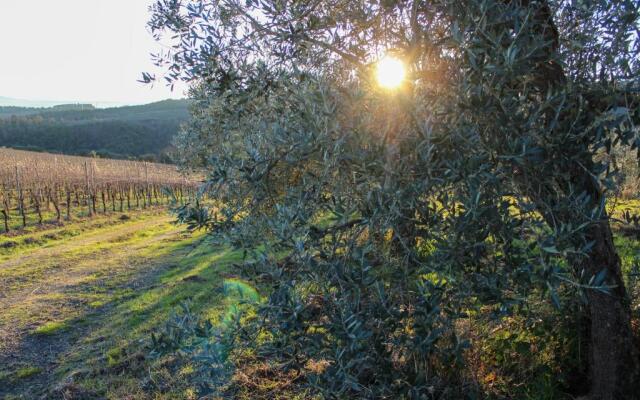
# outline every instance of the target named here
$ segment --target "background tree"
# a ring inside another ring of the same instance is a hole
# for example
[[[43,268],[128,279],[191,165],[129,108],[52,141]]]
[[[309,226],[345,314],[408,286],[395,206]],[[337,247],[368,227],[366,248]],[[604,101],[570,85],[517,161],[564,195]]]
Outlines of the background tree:
[[[584,299],[590,324],[587,330],[592,399],[634,398],[637,394],[638,354],[633,338],[629,303],[605,205],[616,171],[601,154],[610,152],[613,145],[638,146],[638,5],[625,1],[339,1],[163,1],[156,2],[151,27],[158,35],[167,30],[178,38],[173,52],[157,60],[168,65],[168,80],[183,79],[193,82],[194,120],[179,140],[185,165],[205,165],[211,173],[206,188],[220,203],[216,212],[183,210],[183,218],[193,218],[235,246],[263,249],[244,270],[271,284],[269,301],[260,307],[254,333],[270,339],[257,343],[247,329],[239,336],[282,365],[302,372],[310,362],[323,366],[305,374],[308,383],[329,397],[356,396],[368,398],[461,396],[471,390],[474,382],[457,368],[471,344],[459,324],[468,319],[535,314],[534,297],[546,292],[559,309],[558,318],[572,315],[577,299]],[[373,78],[376,60],[391,53],[406,63],[410,73],[400,89],[392,92],[379,87]]]

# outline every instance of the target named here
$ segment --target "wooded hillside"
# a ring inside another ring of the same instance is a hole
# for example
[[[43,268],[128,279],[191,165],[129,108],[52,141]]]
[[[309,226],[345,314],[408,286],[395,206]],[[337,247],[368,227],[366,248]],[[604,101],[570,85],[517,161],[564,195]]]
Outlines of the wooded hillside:
[[[0,146],[30,150],[54,152],[77,155],[87,155],[93,152],[102,157],[117,158],[132,158],[156,161],[168,161],[172,137],[178,132],[180,124],[187,120],[189,102],[185,100],[167,100],[146,105],[99,109],[95,108],[90,105],[74,105],[43,108],[0,107]]]

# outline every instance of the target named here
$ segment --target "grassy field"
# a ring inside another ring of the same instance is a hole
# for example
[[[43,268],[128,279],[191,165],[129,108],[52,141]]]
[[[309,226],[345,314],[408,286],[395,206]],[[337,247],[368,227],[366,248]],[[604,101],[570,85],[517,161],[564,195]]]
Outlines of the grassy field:
[[[150,356],[151,333],[160,331],[186,301],[194,314],[219,325],[244,298],[260,299],[258,292],[237,276],[233,264],[241,261],[243,252],[212,246],[204,233],[186,234],[184,227],[175,225],[166,211],[157,210],[80,219],[61,225],[49,225],[0,236],[0,399],[196,399],[196,390],[191,385],[194,368],[170,354],[158,357]],[[626,277],[633,280],[633,270],[640,248],[637,232],[616,228],[616,240]],[[640,201],[617,204],[615,216],[625,209],[640,213]],[[635,279],[629,286],[634,298],[634,314],[638,316],[638,285]],[[273,394],[291,398],[274,389]],[[266,382],[277,388],[277,382]]]
[[[99,398],[190,398],[192,391],[179,377],[189,370],[175,372],[170,369],[170,358],[147,359],[150,333],[166,322],[183,301],[189,299],[193,311],[213,320],[223,317],[227,309],[239,301],[238,296],[224,291],[225,285],[232,284],[246,291],[253,290],[230,274],[229,264],[238,261],[242,255],[208,245],[203,234],[185,235],[184,228],[173,224],[171,218],[158,210],[117,218],[96,218],[0,238],[0,398],[11,399],[53,398],[76,399]],[[153,388],[153,382],[161,377],[163,387]]]

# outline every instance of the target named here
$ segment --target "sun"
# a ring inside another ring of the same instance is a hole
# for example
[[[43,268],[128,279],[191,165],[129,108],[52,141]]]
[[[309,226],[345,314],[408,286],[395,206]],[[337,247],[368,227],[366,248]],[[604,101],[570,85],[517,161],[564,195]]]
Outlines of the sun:
[[[379,84],[384,88],[391,89],[397,88],[403,81],[406,74],[405,67],[402,61],[396,58],[390,56],[386,56],[377,63],[376,76]]]

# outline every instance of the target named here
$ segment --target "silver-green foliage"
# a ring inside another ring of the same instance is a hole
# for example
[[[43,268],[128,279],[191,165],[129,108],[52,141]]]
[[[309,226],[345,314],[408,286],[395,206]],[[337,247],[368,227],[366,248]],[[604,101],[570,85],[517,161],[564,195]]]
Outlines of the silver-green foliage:
[[[155,32],[173,31],[179,39],[172,55],[166,59],[169,80],[184,79],[193,82],[194,119],[178,141],[185,166],[206,167],[209,173],[204,189],[218,204],[209,210],[182,209],[182,217],[212,231],[219,240],[255,252],[243,270],[268,288],[269,298],[259,309],[251,329],[243,329],[239,336],[284,367],[303,370],[308,361],[323,362],[327,368],[307,374],[307,384],[328,397],[393,398],[455,397],[470,392],[468,376],[460,369],[468,343],[458,324],[480,309],[496,317],[527,310],[529,295],[545,292],[560,307],[562,293],[607,292],[618,285],[614,270],[590,268],[588,262],[595,244],[592,229],[608,223],[604,205],[614,171],[596,155],[620,144],[638,147],[638,9],[632,2],[578,1],[314,1],[162,1],[156,3],[151,26]],[[394,51],[410,67],[407,82],[395,92],[380,89],[372,77],[372,62],[386,50]]]

